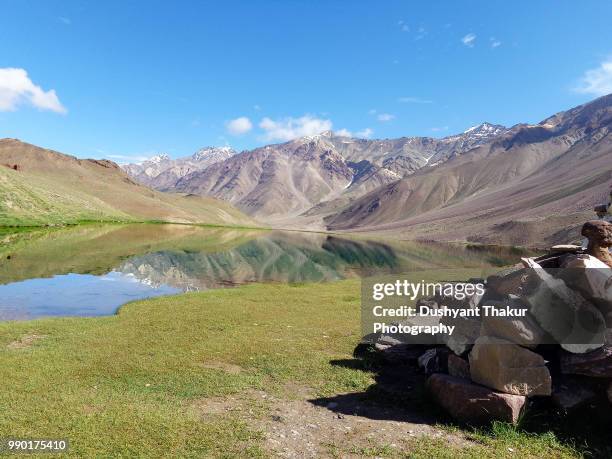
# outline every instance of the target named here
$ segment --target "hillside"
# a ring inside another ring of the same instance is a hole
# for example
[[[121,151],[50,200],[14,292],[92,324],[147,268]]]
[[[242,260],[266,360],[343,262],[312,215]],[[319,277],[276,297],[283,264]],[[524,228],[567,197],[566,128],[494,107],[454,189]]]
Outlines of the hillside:
[[[87,220],[110,221],[143,221],[156,220],[189,223],[198,223],[231,225],[252,224],[251,220],[228,204],[211,198],[161,193],[135,183],[114,162],[103,160],[84,160],[28,144],[15,139],[0,139],[0,226],[66,224]]]
[[[535,242],[562,242],[578,237],[578,227],[587,219],[593,218],[592,205],[604,202],[612,175],[612,94],[568,111],[557,114],[536,125],[518,125],[494,140],[434,168],[423,169],[411,176],[384,186],[349,204],[340,212],[325,219],[329,229],[373,232],[421,238],[429,238],[512,244],[529,244]]]

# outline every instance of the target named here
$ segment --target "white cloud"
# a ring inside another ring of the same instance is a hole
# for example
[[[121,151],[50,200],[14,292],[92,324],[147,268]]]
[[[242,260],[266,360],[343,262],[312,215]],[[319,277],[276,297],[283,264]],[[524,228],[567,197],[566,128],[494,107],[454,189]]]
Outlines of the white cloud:
[[[490,40],[490,44],[491,48],[496,48],[500,46],[501,46],[502,42],[493,37],[491,37]]]
[[[373,130],[369,128],[366,128],[362,130],[355,133],[355,137],[362,138],[369,138],[372,136],[373,132]]]
[[[416,97],[400,97],[399,99],[398,97],[398,102],[403,103],[407,103],[426,104],[430,104],[434,102],[431,100],[423,99]]]
[[[0,68],[0,111],[15,111],[22,103],[28,103],[41,110],[47,110],[63,114],[67,113],[67,109],[62,105],[57,96],[55,90],[45,91],[31,81],[27,73],[24,69],[16,68]]]
[[[261,110],[261,106],[257,104],[256,103],[253,107],[253,108],[255,111],[259,111]]]
[[[282,141],[286,141],[305,136],[315,135],[328,130],[332,130],[332,123],[330,120],[317,118],[310,115],[305,115],[298,118],[289,117],[278,120],[273,120],[267,117],[263,118],[258,126],[265,131],[264,139],[270,141],[278,140]]]
[[[375,109],[371,109],[367,112],[371,115],[375,115],[377,112],[377,110]]]
[[[253,125],[249,118],[245,117],[238,117],[238,118],[231,120],[226,123],[226,128],[228,132],[232,135],[242,135],[250,131],[253,127]]]
[[[393,120],[395,117],[396,116],[388,113],[382,113],[377,116],[378,121],[385,122]]]
[[[58,16],[58,20],[66,25],[71,25],[72,23],[71,19],[67,17],[60,16],[59,18]]]
[[[333,131],[336,136],[348,137],[352,137],[353,136],[352,132],[346,129],[341,129],[337,131]]]
[[[468,47],[474,47],[475,41],[477,37],[475,33],[469,33],[466,35],[461,39],[462,43]]]
[[[439,132],[446,131],[448,130],[448,126],[445,126],[441,127],[432,127],[430,130],[433,132]]]
[[[574,88],[576,92],[598,96],[606,95],[612,93],[612,57],[610,59],[601,63],[599,67],[587,70],[581,78],[578,86]]]

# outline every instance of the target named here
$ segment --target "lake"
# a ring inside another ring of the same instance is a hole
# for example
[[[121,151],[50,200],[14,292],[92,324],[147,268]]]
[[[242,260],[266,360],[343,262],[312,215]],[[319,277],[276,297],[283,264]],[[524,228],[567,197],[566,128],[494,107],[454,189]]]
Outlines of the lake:
[[[457,268],[482,268],[483,272],[517,262],[525,253],[521,249],[358,239],[311,233],[248,230],[177,225],[132,224],[128,225],[93,225],[0,234],[0,320],[22,320],[48,316],[94,316],[114,314],[121,305],[130,301],[163,295],[230,287],[255,282],[279,282],[292,283],[332,281],[349,278],[432,269]]]

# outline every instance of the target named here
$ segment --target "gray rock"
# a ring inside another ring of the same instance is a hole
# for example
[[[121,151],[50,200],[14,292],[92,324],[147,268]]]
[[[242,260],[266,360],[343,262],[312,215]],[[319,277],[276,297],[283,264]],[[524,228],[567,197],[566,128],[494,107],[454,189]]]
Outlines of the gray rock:
[[[504,339],[519,345],[526,347],[535,347],[544,342],[545,333],[532,316],[528,314],[523,317],[504,317],[486,316],[482,318],[481,336],[491,336]],[[487,305],[495,306],[502,308],[509,306],[514,309],[525,307],[521,301],[509,299],[504,301],[487,301]]]
[[[440,347],[429,349],[418,358],[418,364],[425,374],[430,374],[447,371],[447,362],[449,354],[448,349]]]
[[[555,278],[546,271],[532,259],[522,259],[530,268],[529,272],[533,282],[533,287],[522,297],[530,306],[530,312],[544,331],[550,334],[562,348],[574,353],[584,353],[601,347],[604,343],[606,327],[605,320],[601,312],[577,292],[567,286],[563,280]]]

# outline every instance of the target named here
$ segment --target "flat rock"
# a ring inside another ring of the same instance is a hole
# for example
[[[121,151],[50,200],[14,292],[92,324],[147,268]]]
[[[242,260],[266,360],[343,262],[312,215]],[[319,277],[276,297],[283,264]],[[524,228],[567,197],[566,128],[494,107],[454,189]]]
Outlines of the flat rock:
[[[469,356],[470,374],[473,381],[503,392],[516,395],[533,396],[541,395],[546,396],[551,394],[551,376],[542,356],[506,340],[487,336],[478,338]]]
[[[486,424],[497,421],[516,423],[526,402],[526,397],[496,392],[488,388],[474,384],[468,380],[442,374],[434,374],[427,381],[426,386],[438,404],[457,420],[471,424]]]
[[[550,248],[550,252],[557,253],[581,253],[585,250],[582,246],[578,245],[568,244],[560,244],[562,245],[557,245],[553,246]]]
[[[561,371],[564,374],[574,374],[600,378],[612,378],[612,345],[608,344],[600,348],[585,354],[574,354],[563,352],[560,357]]]

